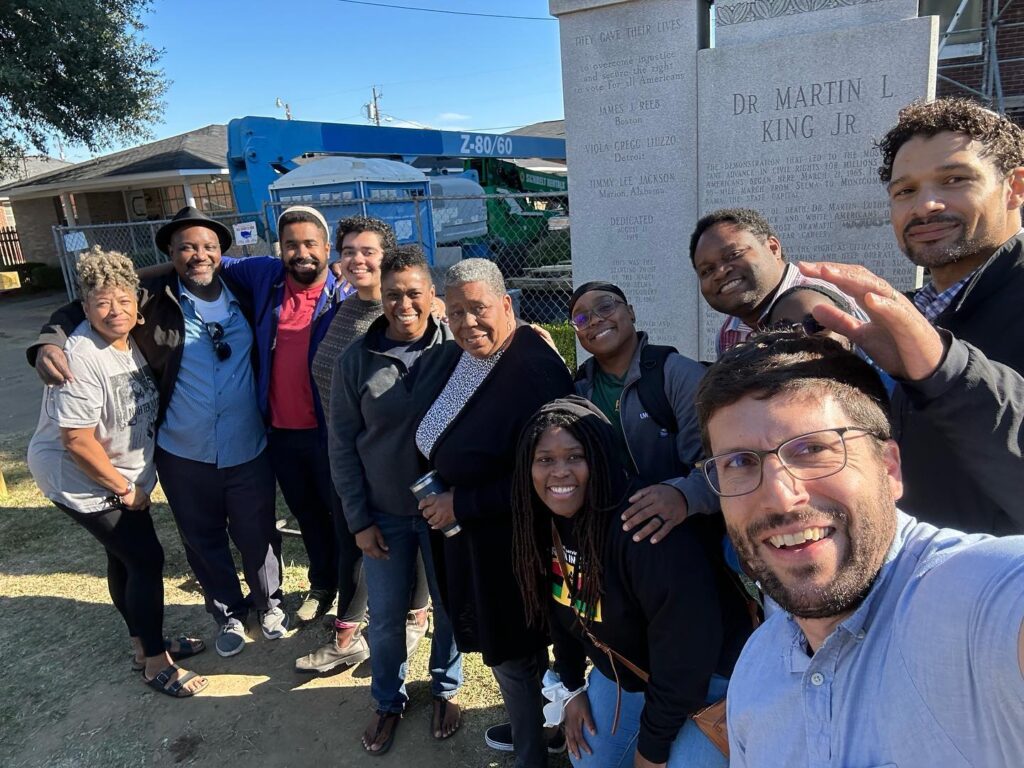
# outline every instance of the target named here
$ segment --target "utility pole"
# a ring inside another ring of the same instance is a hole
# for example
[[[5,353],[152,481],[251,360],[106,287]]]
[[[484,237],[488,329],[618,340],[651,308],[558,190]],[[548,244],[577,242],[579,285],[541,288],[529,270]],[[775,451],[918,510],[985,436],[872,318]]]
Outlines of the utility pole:
[[[376,91],[376,87],[372,85],[372,101],[363,107],[366,109],[367,117],[370,121],[374,122],[377,127],[380,127],[381,121],[381,116],[378,103],[382,95]]]

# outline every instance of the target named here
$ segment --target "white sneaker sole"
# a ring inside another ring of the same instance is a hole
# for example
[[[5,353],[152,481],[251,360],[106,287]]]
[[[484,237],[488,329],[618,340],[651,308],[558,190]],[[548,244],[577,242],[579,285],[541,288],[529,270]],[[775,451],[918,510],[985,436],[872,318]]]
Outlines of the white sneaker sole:
[[[225,658],[230,657],[236,655],[240,653],[244,650],[245,646],[244,640],[238,647],[233,650],[227,651],[222,650],[219,645],[215,645],[215,649],[218,655]]]

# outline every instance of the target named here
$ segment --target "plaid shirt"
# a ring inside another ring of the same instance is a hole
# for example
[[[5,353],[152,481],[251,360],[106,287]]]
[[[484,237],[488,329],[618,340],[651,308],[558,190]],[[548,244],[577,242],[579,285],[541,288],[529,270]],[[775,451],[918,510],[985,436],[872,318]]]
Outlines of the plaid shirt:
[[[931,281],[913,295],[913,303],[932,325],[937,319],[950,305],[963,288],[972,278],[977,269],[964,278],[940,293]]]
[[[806,277],[793,264],[787,264],[780,282],[774,293],[775,297],[795,286],[810,285],[818,285],[839,293],[845,297],[854,308],[856,317],[863,321],[869,319],[849,296],[838,290],[835,285],[821,279]],[[717,345],[717,351],[719,356],[732,347],[747,340],[754,330],[738,317],[728,315],[720,330]],[[763,320],[771,310],[771,302],[766,307],[759,320]]]

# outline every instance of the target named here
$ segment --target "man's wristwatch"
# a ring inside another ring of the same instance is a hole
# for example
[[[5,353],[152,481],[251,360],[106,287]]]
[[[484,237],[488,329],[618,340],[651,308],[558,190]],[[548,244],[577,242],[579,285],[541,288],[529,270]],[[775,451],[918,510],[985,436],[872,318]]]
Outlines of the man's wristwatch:
[[[129,481],[125,490],[116,494],[115,495],[119,503],[123,503],[123,497],[124,497],[132,493],[135,489],[135,484],[133,481]]]

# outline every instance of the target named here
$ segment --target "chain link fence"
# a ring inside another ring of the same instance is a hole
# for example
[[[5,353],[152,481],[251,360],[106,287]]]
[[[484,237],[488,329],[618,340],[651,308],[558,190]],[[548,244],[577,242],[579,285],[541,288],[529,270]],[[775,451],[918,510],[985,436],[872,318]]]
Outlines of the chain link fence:
[[[390,222],[395,229],[400,243],[419,243],[431,260],[440,292],[446,267],[464,258],[479,257],[493,260],[500,268],[515,299],[520,317],[529,322],[565,322],[572,288],[570,224],[565,193],[500,193],[482,196],[423,196],[397,200],[382,196],[369,199],[295,199],[268,203],[262,212],[213,217],[231,228],[234,224],[256,223],[260,238],[254,244],[243,247],[236,244],[226,254],[232,256],[276,255],[276,243],[268,243],[268,221],[274,221],[284,208],[299,203],[320,210],[334,232],[339,219],[354,215],[376,216]],[[95,245],[127,254],[139,268],[167,261],[167,257],[155,247],[154,234],[167,220],[52,228],[55,244],[70,299],[76,298],[75,266],[79,254]]]

